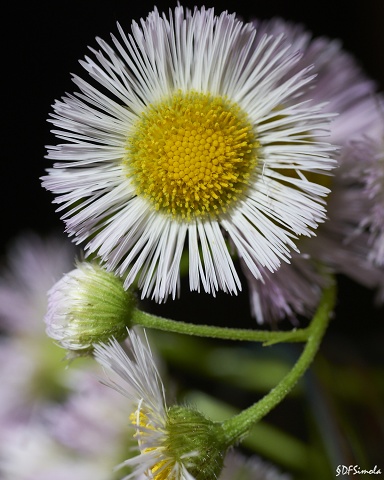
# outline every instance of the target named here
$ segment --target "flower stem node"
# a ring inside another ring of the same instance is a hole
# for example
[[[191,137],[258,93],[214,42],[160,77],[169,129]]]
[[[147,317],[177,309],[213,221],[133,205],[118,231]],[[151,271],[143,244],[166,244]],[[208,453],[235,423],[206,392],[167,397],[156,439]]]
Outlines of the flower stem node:
[[[131,327],[131,317],[136,304],[135,298],[132,292],[124,290],[121,280],[97,264],[88,262],[82,262],[77,264],[76,268],[64,276],[48,291],[48,310],[45,318],[47,334],[65,348],[71,352],[69,356],[74,356],[91,354],[95,343],[105,342],[112,337],[120,341],[127,337],[127,327]]]
[[[224,436],[221,431],[221,424],[213,422],[205,417],[203,414],[189,407],[175,405],[169,408],[167,426],[168,434],[167,438],[169,443],[165,446],[169,451],[170,456],[186,466],[190,474],[197,480],[213,480],[217,479],[223,467],[223,462],[227,447],[224,441]],[[160,475],[156,476],[155,468],[151,469],[155,476],[156,480],[167,478]]]

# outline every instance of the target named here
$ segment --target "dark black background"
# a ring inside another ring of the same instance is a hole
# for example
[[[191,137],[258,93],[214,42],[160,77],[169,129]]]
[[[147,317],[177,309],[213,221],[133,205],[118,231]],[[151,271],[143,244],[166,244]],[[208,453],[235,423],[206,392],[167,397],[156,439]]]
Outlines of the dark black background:
[[[9,2],[2,10],[2,30],[1,63],[2,93],[1,112],[4,123],[2,130],[1,169],[1,219],[3,244],[25,227],[43,230],[62,226],[51,204],[52,196],[41,188],[39,178],[50,163],[44,159],[46,145],[55,141],[49,131],[50,127],[46,122],[53,100],[73,90],[70,71],[83,75],[78,60],[86,54],[88,45],[96,47],[95,37],[99,36],[109,41],[109,32],[116,32],[116,21],[120,22],[124,28],[129,29],[131,20],[145,17],[154,5],[151,0],[142,0],[138,2],[93,0],[95,1]],[[384,30],[383,25],[384,7],[381,0],[359,1],[290,1],[266,0],[250,2],[242,0],[235,2],[222,0],[205,5],[215,7],[217,12],[226,9],[231,12],[237,12],[243,19],[281,17],[303,23],[317,35],[325,35],[342,39],[346,49],[354,53],[369,75],[376,79],[380,86],[384,85]],[[160,1],[156,4],[160,10],[167,11],[177,3]],[[194,3],[188,0],[187,6],[193,7]]]
[[[74,89],[70,77],[70,72],[83,75],[78,59],[87,54],[87,45],[96,47],[95,37],[100,36],[108,41],[110,32],[116,33],[116,21],[128,30],[132,19],[138,20],[153,9],[154,4],[148,0],[135,1],[95,1],[35,2],[13,2],[2,8],[2,34],[1,57],[2,99],[0,113],[3,119],[1,153],[1,186],[0,190],[1,220],[1,254],[17,234],[29,228],[44,233],[56,228],[63,232],[63,226],[51,203],[53,196],[41,188],[39,178],[50,164],[45,158],[45,145],[55,143],[46,119],[55,99]],[[234,2],[222,0],[205,5],[215,7],[216,11],[236,12],[245,20],[278,16],[304,24],[316,35],[322,35],[340,39],[346,49],[354,54],[367,73],[378,82],[379,88],[384,89],[384,4],[382,0],[358,1],[288,1],[266,0],[250,2],[243,0]],[[339,359],[376,366],[383,361],[384,329],[384,309],[373,308],[373,293],[341,277],[336,319],[332,323],[326,342],[330,352],[338,351]],[[247,305],[242,299],[240,307],[233,299],[220,296],[219,301],[223,302],[229,317],[247,311]],[[184,313],[184,320],[198,320],[208,308],[197,306],[193,295]],[[173,8],[177,3],[156,2],[159,11]],[[214,302],[207,307],[213,311],[219,305]],[[174,306],[170,305],[159,309],[165,313]],[[194,3],[189,1],[183,5],[194,7]],[[339,350],[345,347],[345,355]]]

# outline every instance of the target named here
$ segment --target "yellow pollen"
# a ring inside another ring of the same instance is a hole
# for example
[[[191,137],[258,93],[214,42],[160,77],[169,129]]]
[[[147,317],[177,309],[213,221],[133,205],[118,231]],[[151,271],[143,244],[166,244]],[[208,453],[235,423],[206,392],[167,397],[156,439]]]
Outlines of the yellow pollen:
[[[251,124],[246,115],[237,104],[221,96],[214,96],[207,93],[177,91],[178,92],[158,103],[149,105],[135,125],[127,140],[126,151],[123,163],[127,170],[127,176],[132,180],[137,194],[148,199],[155,209],[174,217],[190,220],[195,217],[216,216],[227,211],[243,194],[249,184],[251,174],[257,163],[257,152],[258,144]]]
[[[173,477],[171,477],[172,467],[173,467],[172,462],[170,463],[168,459],[159,458],[159,461],[150,467],[149,467],[151,471],[153,480],[168,480]],[[145,430],[150,430],[155,431],[154,426],[150,422],[146,414],[141,410],[132,413],[129,417],[131,423],[136,427],[140,427],[146,429],[142,432],[139,431],[133,436],[138,437],[139,444],[140,446],[140,437],[146,435]],[[144,453],[156,450],[156,446],[152,448],[146,448],[142,451]]]

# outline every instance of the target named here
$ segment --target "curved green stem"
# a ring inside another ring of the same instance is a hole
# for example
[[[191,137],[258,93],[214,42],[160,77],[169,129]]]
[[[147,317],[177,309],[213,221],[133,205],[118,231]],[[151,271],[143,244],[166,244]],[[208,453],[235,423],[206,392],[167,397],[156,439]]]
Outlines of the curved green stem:
[[[247,434],[257,421],[261,419],[282,401],[309,367],[317,352],[322,338],[326,330],[334,306],[336,294],[336,287],[333,285],[324,291],[323,296],[317,311],[308,329],[309,333],[307,342],[301,355],[289,373],[282,379],[280,383],[259,401],[247,409],[222,423],[225,439],[228,445],[232,445],[240,440]]]
[[[275,332],[269,331],[229,328],[205,325],[199,325],[168,319],[150,314],[137,309],[135,309],[132,315],[131,322],[142,327],[163,330],[169,332],[228,340],[251,341],[263,342],[264,345],[270,345],[281,342],[306,342],[310,333],[309,327],[301,329],[296,329],[289,331],[277,331]]]

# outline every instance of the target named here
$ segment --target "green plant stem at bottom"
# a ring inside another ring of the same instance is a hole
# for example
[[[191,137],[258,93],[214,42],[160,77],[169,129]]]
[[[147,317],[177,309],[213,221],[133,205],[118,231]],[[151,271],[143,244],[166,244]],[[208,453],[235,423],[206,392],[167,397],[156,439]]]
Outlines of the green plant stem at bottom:
[[[222,429],[228,446],[234,445],[243,439],[254,425],[280,403],[292,389],[311,364],[316,354],[329,322],[334,307],[336,295],[336,288],[334,284],[325,290],[318,308],[308,328],[308,339],[301,355],[291,370],[280,382],[280,383],[259,401],[250,407],[244,410],[240,413],[222,423]]]

